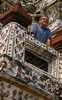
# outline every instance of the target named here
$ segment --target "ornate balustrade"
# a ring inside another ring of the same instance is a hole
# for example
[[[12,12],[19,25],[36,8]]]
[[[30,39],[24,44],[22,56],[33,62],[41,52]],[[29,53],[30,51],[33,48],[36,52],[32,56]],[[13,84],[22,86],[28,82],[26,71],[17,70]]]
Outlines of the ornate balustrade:
[[[36,55],[37,55],[41,58],[48,62],[50,62],[54,56],[56,59],[59,55],[59,53],[54,49],[42,43],[34,38],[27,34],[26,35],[26,41],[25,45],[27,50],[28,50]]]

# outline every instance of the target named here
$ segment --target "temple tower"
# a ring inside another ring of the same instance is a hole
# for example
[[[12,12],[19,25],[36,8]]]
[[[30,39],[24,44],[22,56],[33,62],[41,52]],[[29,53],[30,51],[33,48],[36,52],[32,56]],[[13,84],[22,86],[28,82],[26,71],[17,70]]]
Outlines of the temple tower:
[[[41,1],[31,0],[30,1],[31,3],[28,2],[28,7],[32,7],[36,8],[35,11],[40,7],[40,10],[43,10],[50,18],[49,26],[53,34],[53,39],[51,42],[51,47],[48,46],[42,43],[29,35],[27,31],[27,27],[31,24],[32,20],[31,16],[27,13],[20,3],[21,0],[2,0],[1,2],[3,2],[1,6],[2,9],[0,9],[1,13],[0,14],[0,24],[1,28],[0,33],[0,81],[0,99],[3,100],[25,100],[60,100],[60,97],[62,93],[60,93],[61,91],[62,83],[60,77],[61,77],[59,71],[60,73],[60,66],[58,66],[62,63],[60,62],[61,57],[60,52],[56,51],[55,49],[56,49],[54,44],[56,41],[54,42],[54,36],[56,36],[55,33],[57,29],[54,23],[53,22],[57,23],[61,22],[60,19],[57,18],[61,15],[58,15],[56,18],[55,16],[57,15],[52,16],[53,7],[55,13],[53,14],[56,14],[56,8],[57,6],[59,10],[59,6],[62,3],[60,0],[60,2],[56,0],[41,0]],[[23,0],[25,1],[25,3],[30,0]],[[16,3],[15,1],[20,1]],[[61,26],[61,23],[60,24],[59,26]],[[32,10],[31,8],[30,12]],[[54,28],[52,28],[53,26],[54,26]],[[14,1],[14,3],[12,2]],[[57,4],[59,3],[59,5]],[[58,48],[58,45],[57,46]],[[53,25],[52,24],[53,23]]]

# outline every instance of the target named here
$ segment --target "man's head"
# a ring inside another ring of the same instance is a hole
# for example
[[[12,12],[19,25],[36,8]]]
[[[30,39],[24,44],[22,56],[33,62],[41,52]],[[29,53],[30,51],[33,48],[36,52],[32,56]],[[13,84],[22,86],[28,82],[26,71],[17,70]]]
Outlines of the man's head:
[[[39,23],[42,27],[46,27],[48,25],[49,19],[48,17],[44,15],[45,16],[40,17],[39,22]]]

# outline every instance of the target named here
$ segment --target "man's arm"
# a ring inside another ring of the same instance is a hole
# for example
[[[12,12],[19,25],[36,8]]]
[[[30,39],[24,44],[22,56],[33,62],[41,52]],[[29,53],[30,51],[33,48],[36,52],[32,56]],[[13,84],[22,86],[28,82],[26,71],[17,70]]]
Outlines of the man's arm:
[[[51,46],[51,44],[52,34],[50,29],[48,29],[47,37],[46,44],[47,46]]]
[[[51,44],[51,39],[48,38],[46,42],[46,45],[50,46]]]

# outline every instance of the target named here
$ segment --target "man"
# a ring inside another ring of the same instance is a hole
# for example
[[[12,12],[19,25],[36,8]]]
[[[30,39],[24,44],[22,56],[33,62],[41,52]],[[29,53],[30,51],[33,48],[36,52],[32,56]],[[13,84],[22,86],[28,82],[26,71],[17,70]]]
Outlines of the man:
[[[49,46],[50,46],[50,41],[52,37],[52,35],[50,29],[48,28],[47,27],[49,20],[47,16],[42,16],[41,18],[40,16],[39,23],[40,24],[36,23],[32,24],[31,29],[31,33],[32,37],[36,38],[38,40],[43,43],[44,43]]]

